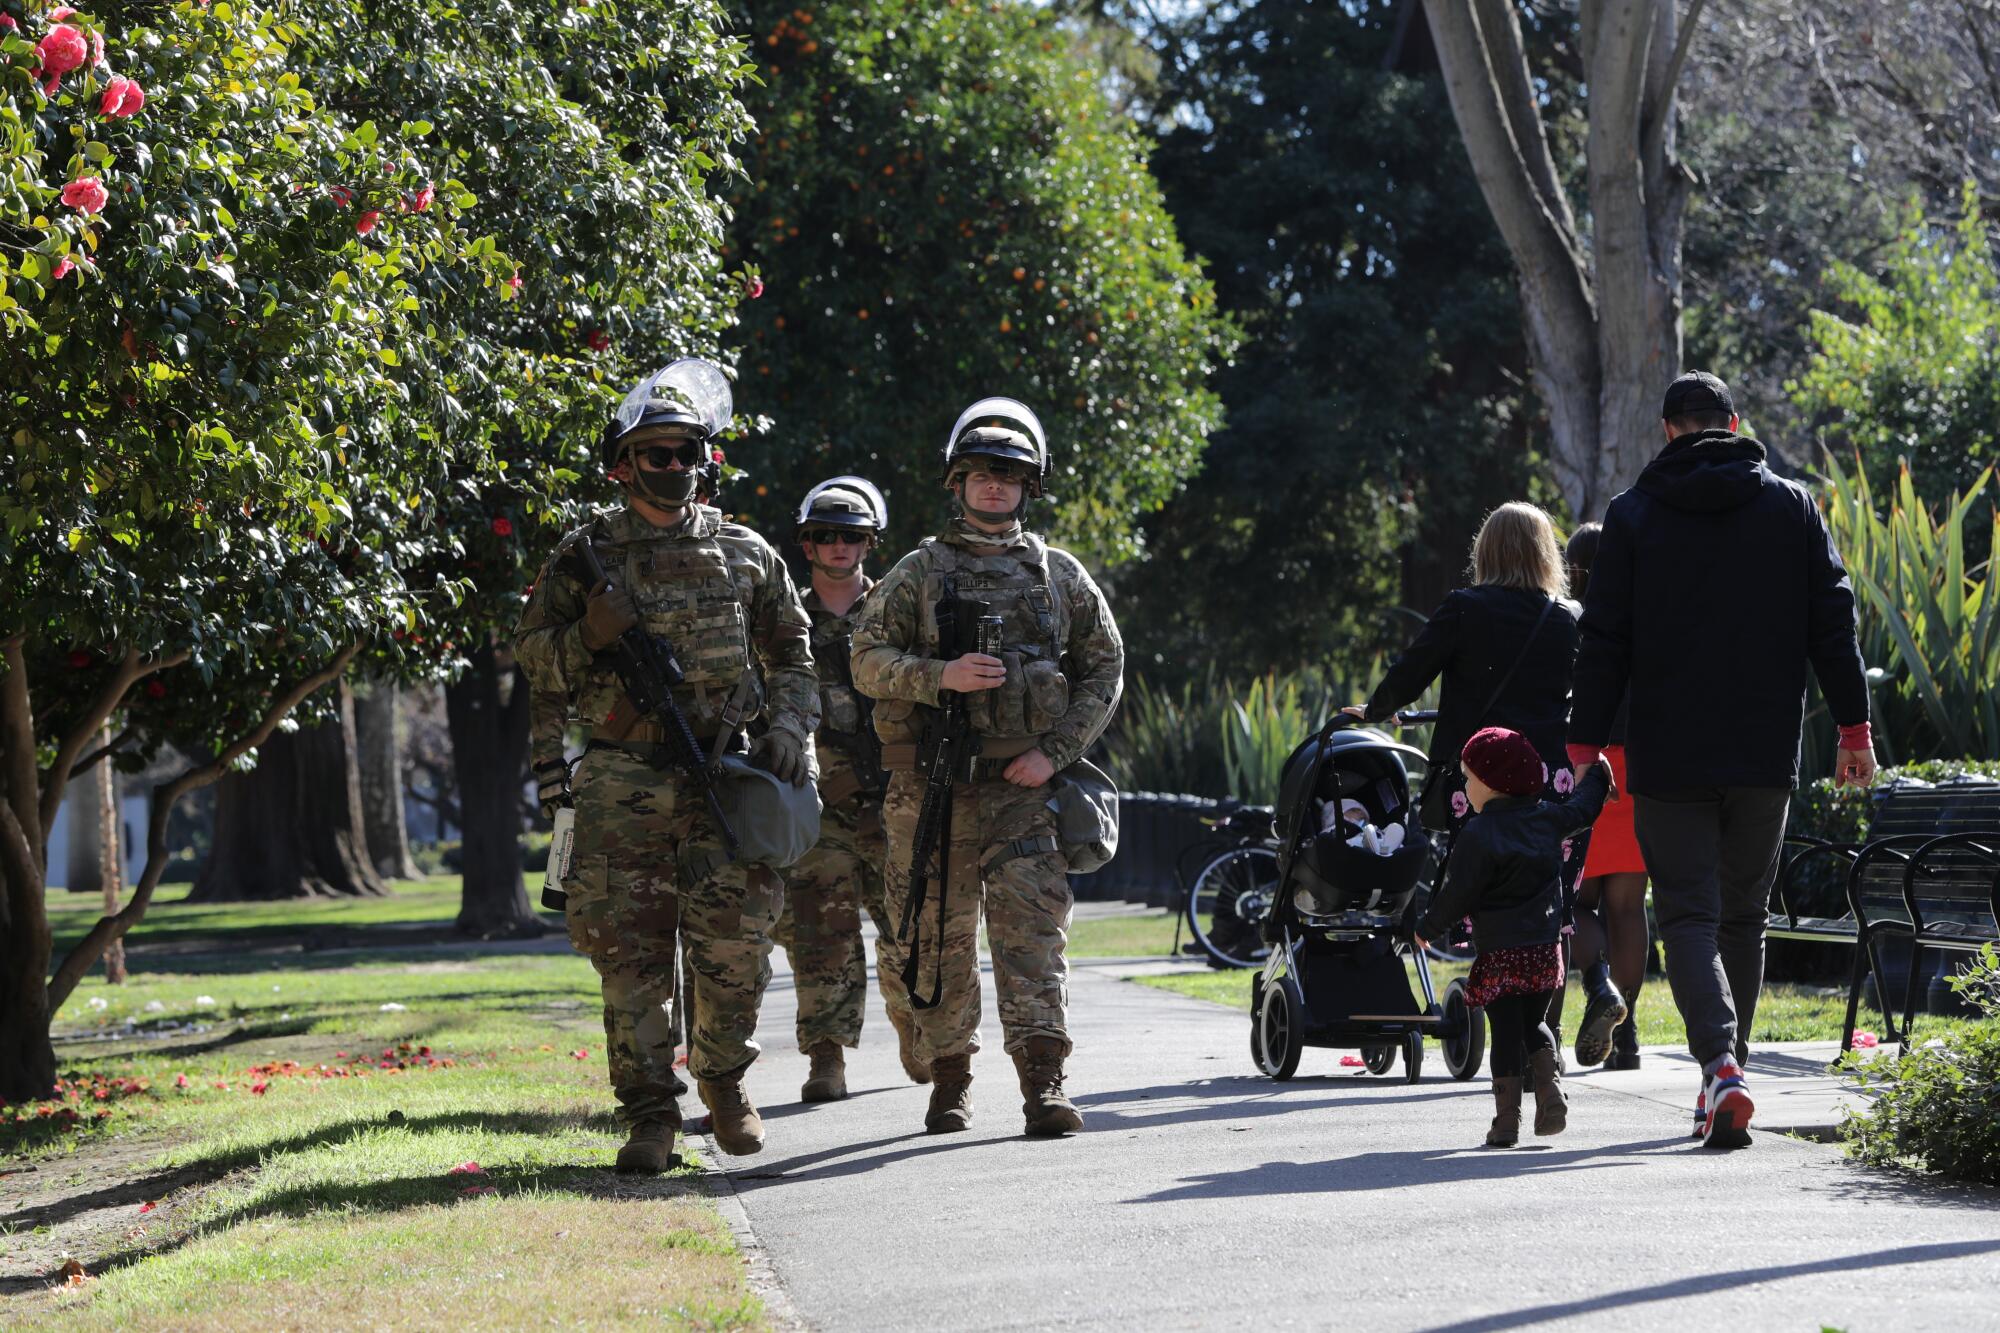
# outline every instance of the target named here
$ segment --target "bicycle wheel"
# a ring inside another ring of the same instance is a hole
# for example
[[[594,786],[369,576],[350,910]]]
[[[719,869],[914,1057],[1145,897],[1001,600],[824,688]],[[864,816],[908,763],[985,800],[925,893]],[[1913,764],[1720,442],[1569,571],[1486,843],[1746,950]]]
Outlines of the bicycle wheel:
[[[1267,847],[1251,845],[1226,849],[1207,862],[1190,883],[1186,912],[1194,938],[1216,967],[1246,968],[1259,966],[1271,950],[1262,937],[1263,925],[1272,908],[1279,880],[1276,854]]]

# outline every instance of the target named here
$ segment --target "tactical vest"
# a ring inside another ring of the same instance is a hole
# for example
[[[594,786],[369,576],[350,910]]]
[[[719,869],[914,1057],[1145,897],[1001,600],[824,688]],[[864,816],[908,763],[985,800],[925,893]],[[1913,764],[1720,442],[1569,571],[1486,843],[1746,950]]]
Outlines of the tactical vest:
[[[635,540],[599,552],[609,575],[633,593],[643,630],[670,641],[686,676],[675,694],[694,731],[704,738],[720,729],[722,712],[729,695],[751,666],[747,615],[731,573],[726,553],[716,534],[692,538],[681,535]],[[594,674],[580,701],[581,716],[594,727],[607,721],[623,694],[609,671]]]
[[[988,613],[1001,619],[1006,683],[998,689],[974,693],[967,698],[970,715],[976,733],[998,739],[1034,738],[1052,729],[1067,714],[1070,688],[1062,664],[1070,628],[1068,603],[1053,586],[1046,544],[1032,535],[1025,538],[1029,550],[982,555],[931,538],[922,543],[931,564],[921,591],[921,630],[915,653],[940,657],[937,606],[949,584],[958,598],[988,602]],[[891,736],[887,727],[877,727],[885,742],[917,740],[932,710],[917,708],[903,727],[908,733]]]
[[[819,684],[821,724],[816,743],[823,749],[835,749],[851,758],[855,756],[859,738],[869,725],[874,701],[860,694],[852,685],[851,662],[852,627],[850,617],[835,617],[824,611],[814,612],[810,643]]]

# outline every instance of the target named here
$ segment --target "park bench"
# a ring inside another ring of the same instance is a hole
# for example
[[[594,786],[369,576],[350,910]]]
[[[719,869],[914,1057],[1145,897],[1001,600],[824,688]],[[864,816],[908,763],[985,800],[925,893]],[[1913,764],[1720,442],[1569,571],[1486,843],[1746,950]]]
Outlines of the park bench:
[[[1787,836],[1788,852],[1774,886],[1769,936],[1854,946],[1841,1049],[1851,1049],[1864,979],[1871,979],[1885,1028],[1884,1039],[1908,1045],[1916,1010],[1923,949],[1971,953],[2000,938],[2000,781],[1968,776],[1936,784],[1907,779],[1889,782],[1871,796],[1869,825],[1863,842],[1842,843],[1804,836]],[[1882,966],[1882,947],[1898,942],[1908,946],[1910,963],[1903,999],[1903,1020],[1899,1029]],[[1828,869],[1839,887],[1838,901],[1830,901]],[[1812,892],[1815,877],[1823,891]]]

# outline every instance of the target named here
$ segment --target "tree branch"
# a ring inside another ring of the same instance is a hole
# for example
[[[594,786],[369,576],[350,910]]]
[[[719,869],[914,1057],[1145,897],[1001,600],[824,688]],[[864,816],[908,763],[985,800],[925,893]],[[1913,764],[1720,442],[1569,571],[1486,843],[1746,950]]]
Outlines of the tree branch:
[[[32,703],[30,698],[23,636],[15,635],[0,645],[7,669],[4,682],[0,682],[0,755],[4,755],[5,769],[0,774],[0,791],[24,835],[30,835],[29,847],[38,878],[47,843],[39,819],[39,778]]]
[[[117,671],[60,746],[53,764],[42,779],[39,815],[42,837],[46,840],[52,830],[68,783],[79,755],[103,729],[107,721],[134,684],[148,675],[184,663],[191,654],[185,649],[159,658],[144,658],[135,650],[128,650]]]
[[[128,726],[105,745],[78,760],[71,770],[69,777],[73,781],[98,763],[107,759],[125,745],[136,733],[136,727]]]
[[[1662,150],[1667,127],[1670,123],[1676,87],[1689,55],[1698,20],[1707,0],[1690,0],[1688,12],[1680,22],[1673,51],[1660,78],[1649,88],[1647,104],[1643,114],[1645,159],[1652,162]],[[1671,12],[1672,0],[1664,0]]]
[[[0,865],[5,865],[7,882],[20,885],[29,903],[24,905],[30,916],[35,915],[32,904],[43,902],[45,887],[38,859],[11,805],[0,800]],[[0,892],[0,929],[11,929],[14,925],[14,913],[10,895]]]
[[[303,678],[273,702],[256,727],[230,743],[213,760],[188,769],[152,793],[149,815],[146,863],[130,901],[118,913],[100,918],[55,969],[48,984],[48,1006],[51,1014],[62,1005],[114,940],[120,939],[142,919],[169,859],[166,843],[167,824],[174,804],[186,793],[217,782],[241,756],[265,742],[280,723],[311,694],[340,677],[363,645],[358,639],[345,646],[325,667]]]
[[[1474,18],[1489,61],[1489,70],[1523,169],[1547,213],[1562,230],[1572,250],[1580,251],[1573,213],[1559,179],[1541,118],[1539,103],[1533,88],[1517,17],[1505,0],[1475,0],[1477,11]]]

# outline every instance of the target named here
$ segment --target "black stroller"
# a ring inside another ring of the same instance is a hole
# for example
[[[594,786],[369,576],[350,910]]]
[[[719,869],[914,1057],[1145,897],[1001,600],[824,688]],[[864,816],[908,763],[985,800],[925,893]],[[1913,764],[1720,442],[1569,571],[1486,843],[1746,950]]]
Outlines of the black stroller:
[[[1252,981],[1252,1055],[1262,1072],[1279,1081],[1294,1077],[1305,1046],[1358,1050],[1369,1073],[1387,1074],[1401,1048],[1406,1082],[1419,1080],[1426,1035],[1441,1042],[1447,1068],[1455,1079],[1466,1080],[1479,1070],[1485,1047],[1485,1016],[1465,1003],[1463,981],[1453,980],[1438,1003],[1424,952],[1414,942],[1417,888],[1437,866],[1436,848],[1417,822],[1406,763],[1425,754],[1340,713],[1290,755],[1282,772],[1279,807],[1278,889],[1266,929],[1272,952]],[[1419,1006],[1402,959],[1411,956],[1424,998]]]

